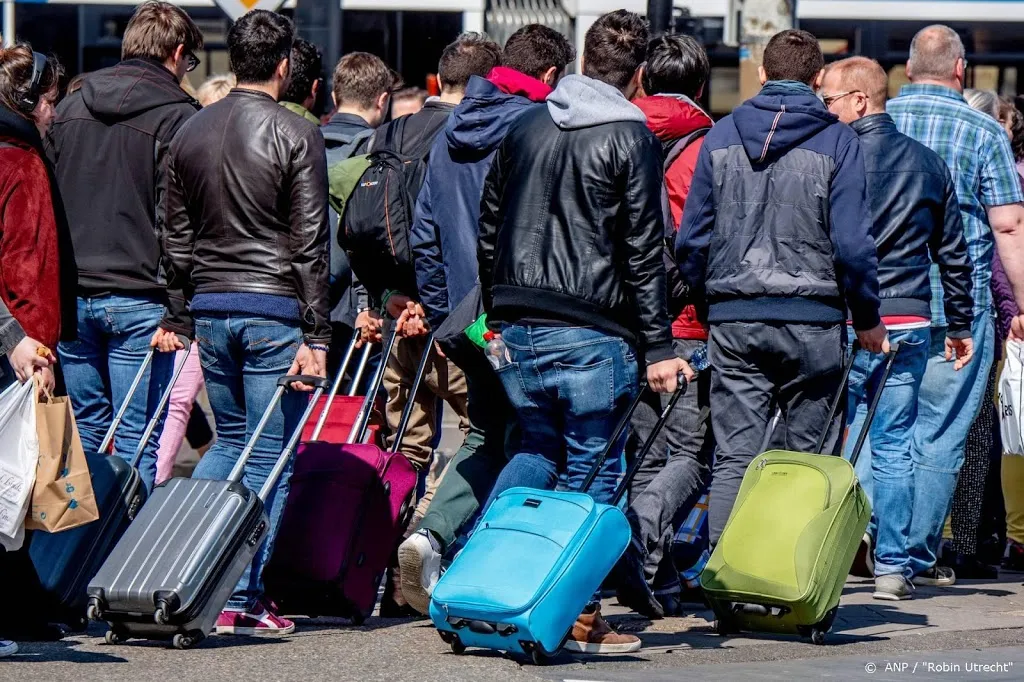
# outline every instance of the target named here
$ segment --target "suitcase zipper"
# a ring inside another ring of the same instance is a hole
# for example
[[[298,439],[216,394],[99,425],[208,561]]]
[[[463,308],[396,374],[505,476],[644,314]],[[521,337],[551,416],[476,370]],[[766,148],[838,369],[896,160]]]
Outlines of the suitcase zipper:
[[[768,464],[788,464],[809,467],[819,472],[825,480],[827,494],[826,499],[826,503],[823,509],[827,509],[832,504],[832,489],[831,480],[824,469],[815,465],[803,461],[788,459],[772,459],[770,462],[766,459],[762,459],[757,468],[759,470],[763,470]]]

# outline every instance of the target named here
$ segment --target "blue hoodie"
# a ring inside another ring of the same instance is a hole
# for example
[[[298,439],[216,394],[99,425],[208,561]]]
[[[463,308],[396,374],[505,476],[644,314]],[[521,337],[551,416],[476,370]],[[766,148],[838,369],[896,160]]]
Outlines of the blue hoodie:
[[[540,105],[522,96],[507,94],[489,80],[474,76],[467,85],[465,98],[455,109],[443,134],[438,136],[430,153],[426,176],[417,201],[415,217],[410,236],[419,293],[430,323],[435,329],[459,302],[472,291],[478,280],[477,253],[481,194],[494,154],[512,123],[529,108]]]
[[[857,135],[828,111],[806,84],[789,82],[769,82],[757,96],[745,102],[708,132],[701,150],[676,243],[676,255],[683,277],[691,286],[706,293],[709,306],[708,322],[755,321],[833,324],[843,322],[848,304],[856,330],[871,329],[880,323],[876,252],[870,233],[871,213],[866,198],[865,170]]]

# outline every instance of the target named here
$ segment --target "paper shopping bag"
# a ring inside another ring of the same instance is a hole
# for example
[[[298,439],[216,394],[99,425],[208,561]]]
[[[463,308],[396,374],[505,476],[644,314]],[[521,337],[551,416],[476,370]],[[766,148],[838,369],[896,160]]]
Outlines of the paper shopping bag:
[[[39,458],[29,515],[26,519],[26,529],[57,532],[71,529],[99,519],[99,515],[87,462],[69,399],[50,395],[45,389],[40,388],[37,395],[36,421],[39,444]]]

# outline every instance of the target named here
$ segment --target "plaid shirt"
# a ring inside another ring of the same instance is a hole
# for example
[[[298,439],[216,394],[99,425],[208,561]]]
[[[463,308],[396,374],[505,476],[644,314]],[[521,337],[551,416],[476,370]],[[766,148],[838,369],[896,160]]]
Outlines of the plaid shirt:
[[[974,266],[973,279],[974,312],[976,317],[991,313],[990,285],[994,252],[994,239],[985,208],[1024,201],[1008,136],[998,122],[987,115],[971,108],[960,93],[940,85],[904,85],[898,97],[888,102],[887,109],[901,132],[929,147],[943,158],[950,170],[955,182],[969,255]],[[943,304],[944,295],[938,275],[937,267],[933,265],[931,275],[932,303],[932,326],[946,326]]]

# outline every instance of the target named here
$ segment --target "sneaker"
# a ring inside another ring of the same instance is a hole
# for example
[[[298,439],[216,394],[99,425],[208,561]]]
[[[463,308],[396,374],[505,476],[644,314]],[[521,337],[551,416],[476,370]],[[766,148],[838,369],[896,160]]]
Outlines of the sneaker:
[[[603,618],[599,606],[592,611],[581,614],[574,625],[571,633],[563,648],[568,651],[589,654],[615,654],[632,653],[641,649],[642,644],[640,639],[634,635],[622,634],[617,633]]]
[[[284,635],[292,633],[295,628],[294,622],[277,615],[267,608],[262,602],[258,602],[254,612],[245,612],[225,610],[219,616],[216,625],[216,634],[261,636],[274,635]]]
[[[925,571],[914,576],[911,580],[915,586],[928,586],[947,587],[956,584],[956,575],[953,569],[942,566],[934,566]]]
[[[1024,572],[1024,545],[1013,540],[1008,540],[1007,553],[1002,562],[1002,568],[1009,571],[1016,572]]]
[[[857,577],[868,578],[874,577],[873,551],[872,540],[871,536],[865,533],[859,546],[852,566],[850,570],[850,575]]]
[[[6,640],[0,640],[0,658],[11,656],[17,653],[19,649],[18,645],[14,641]]]
[[[421,614],[428,615],[431,593],[439,579],[442,555],[439,541],[425,528],[413,534],[401,544],[398,550],[398,561],[400,570],[401,592],[408,604]]]
[[[913,586],[903,575],[897,574],[880,575],[875,578],[875,590],[873,596],[874,599],[891,601],[898,601],[912,599]]]
[[[644,570],[644,557],[632,542],[619,561],[615,569],[618,600],[620,604],[651,620],[656,620],[664,618],[665,614],[663,607],[647,582]]]

